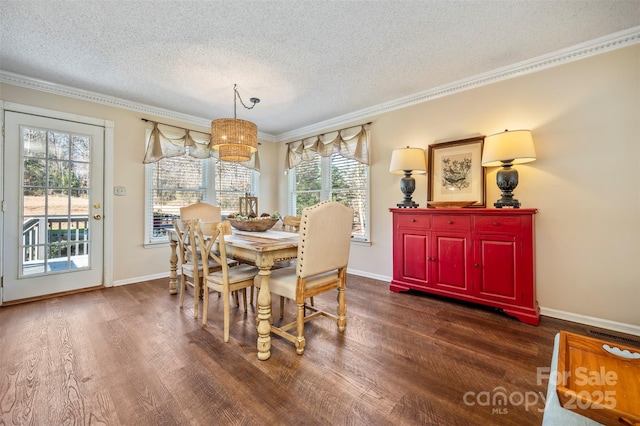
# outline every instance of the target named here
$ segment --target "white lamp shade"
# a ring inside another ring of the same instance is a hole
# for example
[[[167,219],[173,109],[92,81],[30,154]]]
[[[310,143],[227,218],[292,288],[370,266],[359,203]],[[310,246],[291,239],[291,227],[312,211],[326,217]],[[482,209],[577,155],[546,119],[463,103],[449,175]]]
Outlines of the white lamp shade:
[[[536,160],[536,155],[530,130],[515,130],[513,131],[507,131],[488,136],[484,140],[483,152],[481,162],[483,167],[493,167],[503,165],[503,162],[509,162],[512,164],[518,164],[530,162]]]
[[[407,148],[395,149],[392,153],[389,172],[396,174],[404,174],[405,169],[411,171],[415,174],[422,174],[426,173],[426,167],[425,152],[422,148],[417,148],[405,147]]]

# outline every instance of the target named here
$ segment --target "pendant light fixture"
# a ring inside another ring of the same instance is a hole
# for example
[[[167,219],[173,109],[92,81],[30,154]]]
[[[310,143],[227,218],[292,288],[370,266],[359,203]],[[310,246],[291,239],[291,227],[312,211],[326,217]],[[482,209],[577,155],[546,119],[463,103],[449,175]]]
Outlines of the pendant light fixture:
[[[241,105],[247,109],[251,109],[261,100],[257,98],[250,98],[251,106],[249,107],[244,104],[237,90],[237,85],[234,83],[234,119],[226,118],[213,120],[211,124],[211,136],[210,149],[219,150],[219,160],[229,162],[242,162],[249,161],[253,153],[257,151],[257,127],[254,123],[236,118],[237,99],[240,99]]]

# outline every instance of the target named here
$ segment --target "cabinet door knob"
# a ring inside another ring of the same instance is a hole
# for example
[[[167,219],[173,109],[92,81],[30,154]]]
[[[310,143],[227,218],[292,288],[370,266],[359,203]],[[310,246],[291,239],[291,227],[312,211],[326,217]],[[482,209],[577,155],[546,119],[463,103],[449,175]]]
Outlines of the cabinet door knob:
[[[473,265],[477,268],[479,268],[479,265],[480,264],[476,263]]]
[[[411,222],[416,222],[416,219],[413,219],[412,217]]]
[[[453,221],[450,220],[449,219],[448,224],[452,225],[450,224],[453,224]]]
[[[493,222],[494,227],[495,226],[499,226],[499,222],[495,221],[497,222]]]

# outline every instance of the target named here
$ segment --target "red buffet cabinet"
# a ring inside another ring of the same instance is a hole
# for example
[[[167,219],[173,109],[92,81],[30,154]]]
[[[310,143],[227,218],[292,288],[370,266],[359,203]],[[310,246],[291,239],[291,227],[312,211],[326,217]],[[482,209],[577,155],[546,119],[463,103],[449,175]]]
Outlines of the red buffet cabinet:
[[[483,208],[447,209],[412,209],[392,208],[393,220],[393,279],[389,289],[398,292],[412,289],[496,307],[526,323],[535,325],[539,324],[539,311],[535,289],[535,253],[534,220],[537,209],[487,209]]]

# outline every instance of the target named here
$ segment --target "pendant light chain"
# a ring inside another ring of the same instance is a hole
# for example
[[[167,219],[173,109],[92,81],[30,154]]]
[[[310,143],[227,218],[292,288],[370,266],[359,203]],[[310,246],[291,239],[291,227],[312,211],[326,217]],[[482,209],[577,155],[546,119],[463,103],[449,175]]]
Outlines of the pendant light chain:
[[[256,98],[250,98],[250,102],[253,104],[249,107],[244,103],[237,89],[237,84],[234,84],[234,91],[235,95],[234,100],[234,118],[236,118],[236,106],[237,102],[235,97],[240,100],[241,103],[244,108],[249,109],[249,110],[254,108],[256,104],[260,102],[260,99]]]
[[[234,119],[226,118],[213,120],[211,124],[211,140],[209,148],[218,151],[218,157],[221,161],[234,162],[242,162],[249,161],[253,153],[257,151],[257,126],[253,123],[245,120],[237,119],[237,100],[240,99],[241,104],[247,109],[252,109],[260,100],[257,98],[250,98],[251,107],[245,105],[237,89],[237,84],[234,84]]]

